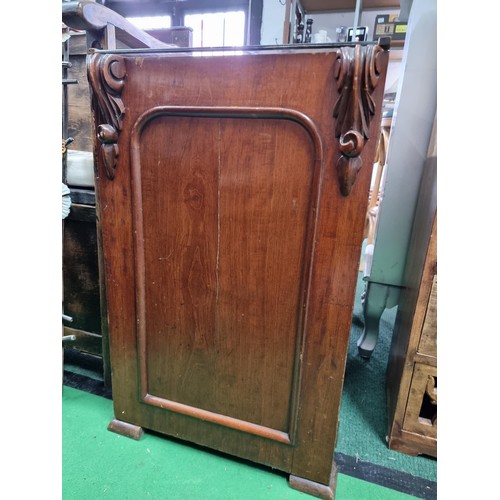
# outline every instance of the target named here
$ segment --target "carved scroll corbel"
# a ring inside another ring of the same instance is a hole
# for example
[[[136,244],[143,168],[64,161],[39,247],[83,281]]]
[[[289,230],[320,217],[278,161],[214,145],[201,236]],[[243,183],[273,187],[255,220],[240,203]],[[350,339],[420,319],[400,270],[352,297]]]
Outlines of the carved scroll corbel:
[[[336,167],[342,195],[348,196],[355,182],[357,175],[363,164],[361,154],[369,137],[369,127],[376,110],[375,103],[372,96],[379,80],[380,70],[377,60],[377,55],[385,49],[379,45],[373,45],[365,46],[357,45],[353,47],[343,47],[337,51],[335,74],[339,95],[334,107],[333,115],[336,119],[335,136],[338,140],[341,154],[337,161]]]
[[[116,164],[119,153],[118,140],[119,134],[122,128],[122,122],[125,109],[121,98],[126,72],[125,62],[122,57],[114,54],[101,54],[95,53],[89,55],[88,66],[88,77],[91,88],[92,106],[96,117],[97,129],[97,138],[101,144],[101,150],[105,173],[109,179],[113,179],[115,175]]]

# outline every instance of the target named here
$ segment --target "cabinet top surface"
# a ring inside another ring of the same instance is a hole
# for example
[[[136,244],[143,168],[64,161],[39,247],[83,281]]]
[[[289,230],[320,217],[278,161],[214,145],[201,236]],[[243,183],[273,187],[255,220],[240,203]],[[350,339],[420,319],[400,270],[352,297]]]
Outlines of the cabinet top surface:
[[[378,44],[388,50],[390,43],[390,38],[384,39],[378,41],[350,43],[308,44],[302,44],[259,46],[223,47],[185,48],[181,47],[161,48],[118,49],[111,50],[95,49],[90,49],[89,53],[134,55],[143,54],[161,54],[174,55],[196,54],[209,56],[216,55],[239,55],[272,54],[288,54],[307,53],[330,52],[335,51],[342,47],[353,47],[357,45],[365,46]]]

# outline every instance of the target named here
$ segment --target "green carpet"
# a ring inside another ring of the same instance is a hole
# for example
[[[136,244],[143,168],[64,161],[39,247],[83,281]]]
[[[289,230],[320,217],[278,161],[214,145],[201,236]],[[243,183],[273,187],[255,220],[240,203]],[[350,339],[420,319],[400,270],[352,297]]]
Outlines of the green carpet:
[[[313,498],[289,488],[285,475],[267,469],[149,433],[139,443],[107,431],[107,426],[113,417],[112,401],[103,397],[102,386],[97,396],[64,386],[63,395],[63,499],[90,499],[109,498],[141,500],[145,498],[186,498],[252,500],[272,498],[280,499]],[[349,462],[340,464],[336,456],[339,469],[349,474],[339,474],[336,500],[385,500],[409,498],[436,499],[437,460],[423,456],[413,457],[388,449],[386,442],[387,422],[385,375],[396,308],[384,312],[381,320],[379,340],[370,360],[366,361],[358,355],[356,343],[363,330],[363,318],[361,300],[364,284],[360,273],[357,286],[349,348],[347,359],[336,452]],[[66,356],[64,368],[67,372],[77,374],[102,385],[102,374],[98,372],[99,363],[85,366],[73,362],[71,356]]]
[[[112,401],[107,399],[65,386],[63,390],[63,450],[62,461],[63,467],[62,498],[66,500],[112,499],[127,500],[160,499],[248,500],[275,499],[283,500],[306,499],[313,497],[289,488],[285,475],[244,462],[148,433],[138,442],[106,430],[108,423],[113,418]],[[399,492],[339,473],[335,500],[400,500],[416,498]]]
[[[397,308],[386,310],[381,317],[378,342],[369,361],[359,357],[356,343],[363,330],[363,317],[361,299],[364,283],[360,272],[357,287],[346,367],[336,451],[355,457],[361,461],[369,462],[405,472],[432,481],[437,481],[437,460],[426,456],[414,457],[388,449],[386,442],[388,425],[386,399],[386,382],[385,378],[391,339]]]

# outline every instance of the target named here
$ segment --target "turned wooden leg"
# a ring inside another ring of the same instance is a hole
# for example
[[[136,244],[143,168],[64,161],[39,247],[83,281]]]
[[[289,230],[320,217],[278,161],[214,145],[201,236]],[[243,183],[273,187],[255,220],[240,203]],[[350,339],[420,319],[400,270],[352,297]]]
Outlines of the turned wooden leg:
[[[392,286],[376,283],[368,282],[366,289],[363,306],[364,320],[364,330],[357,342],[359,355],[369,360],[378,340],[380,319],[385,309],[394,307],[397,303],[399,295],[399,288]]]
[[[289,484],[292,488],[324,500],[334,500],[337,477],[337,468],[334,461],[332,468],[329,484],[324,484],[320,483],[296,476],[291,474],[289,477]]]
[[[113,419],[108,426],[107,429],[118,434],[137,440],[140,440],[144,434],[143,428],[139,426],[129,423],[121,421],[117,419]]]

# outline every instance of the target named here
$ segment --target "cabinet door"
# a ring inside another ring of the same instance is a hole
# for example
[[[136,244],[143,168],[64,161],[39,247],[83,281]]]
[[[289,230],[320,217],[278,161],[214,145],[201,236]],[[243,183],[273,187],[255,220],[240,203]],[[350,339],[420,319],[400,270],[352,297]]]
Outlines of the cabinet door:
[[[99,157],[98,187],[108,303],[114,410],[117,420],[194,442],[289,472],[328,485],[331,476],[338,414],[371,171],[388,53],[377,46],[333,51],[256,53],[203,57],[174,53],[95,54],[90,62]],[[362,71],[365,91],[358,90],[349,79],[353,71]],[[348,151],[348,133],[358,149]]]

